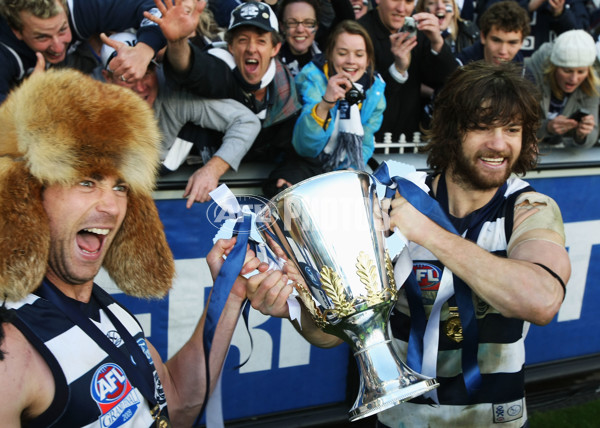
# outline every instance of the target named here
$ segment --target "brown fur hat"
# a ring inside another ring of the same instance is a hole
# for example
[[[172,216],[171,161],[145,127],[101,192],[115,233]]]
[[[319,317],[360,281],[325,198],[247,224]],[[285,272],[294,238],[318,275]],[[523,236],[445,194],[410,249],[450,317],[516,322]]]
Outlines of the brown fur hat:
[[[140,297],[162,297],[170,288],[174,274],[174,262],[152,197],[159,160],[160,134],[151,108],[133,91],[114,85],[101,83],[76,71],[63,69],[34,74],[10,94],[0,108],[0,296],[10,300],[19,300],[38,287],[46,273],[50,241],[48,220],[42,204],[41,194],[44,186],[58,184],[69,186],[95,174],[119,176],[131,187],[125,219],[106,256],[103,266],[115,282],[125,293]]]

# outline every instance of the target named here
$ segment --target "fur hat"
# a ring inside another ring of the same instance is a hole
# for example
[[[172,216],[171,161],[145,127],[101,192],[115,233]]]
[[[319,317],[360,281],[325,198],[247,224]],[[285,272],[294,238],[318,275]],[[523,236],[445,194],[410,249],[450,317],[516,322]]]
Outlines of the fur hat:
[[[592,65],[596,59],[596,48],[594,40],[592,36],[584,30],[570,30],[559,35],[554,41],[550,58],[551,63],[558,67],[587,67]]]
[[[151,108],[131,90],[99,82],[74,70],[50,70],[30,76],[20,87],[11,92],[0,108],[0,256],[0,297],[17,301],[36,289],[46,273],[50,242],[49,223],[41,198],[44,186],[57,184],[69,186],[95,174],[119,176],[130,186],[125,218],[106,255],[103,266],[115,282],[125,293],[139,297],[162,297],[170,288],[174,274],[174,262],[152,197],[159,160],[160,134]]]

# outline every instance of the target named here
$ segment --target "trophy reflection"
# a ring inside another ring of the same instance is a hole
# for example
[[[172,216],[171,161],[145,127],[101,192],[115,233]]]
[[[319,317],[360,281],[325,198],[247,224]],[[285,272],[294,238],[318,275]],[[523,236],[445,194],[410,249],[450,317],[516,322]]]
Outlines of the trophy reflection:
[[[325,332],[337,336],[349,344],[356,359],[360,375],[359,395],[349,413],[351,422],[369,416],[418,396],[439,386],[436,380],[419,374],[409,368],[396,354],[389,332],[389,317],[397,298],[397,287],[394,280],[392,262],[385,246],[385,225],[376,191],[376,180],[369,173],[353,171],[336,171],[308,179],[279,193],[258,214],[259,230],[265,242],[275,255],[286,260],[286,272],[295,283],[301,302],[319,328]]]

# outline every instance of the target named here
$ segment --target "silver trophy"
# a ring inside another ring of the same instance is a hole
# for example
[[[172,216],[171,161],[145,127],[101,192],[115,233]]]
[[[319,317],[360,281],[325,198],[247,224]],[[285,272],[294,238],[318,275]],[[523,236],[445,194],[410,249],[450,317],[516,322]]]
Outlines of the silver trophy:
[[[274,197],[257,215],[261,236],[275,255],[287,260],[284,270],[295,283],[300,299],[316,324],[325,332],[335,335],[349,344],[357,361],[360,375],[360,388],[358,396],[350,412],[350,420],[354,421],[374,414],[420,395],[439,386],[436,380],[419,374],[409,368],[398,356],[389,334],[389,316],[397,298],[397,287],[394,280],[392,262],[385,246],[386,226],[376,191],[376,179],[367,173],[354,171],[336,171],[311,178],[285,190]]]

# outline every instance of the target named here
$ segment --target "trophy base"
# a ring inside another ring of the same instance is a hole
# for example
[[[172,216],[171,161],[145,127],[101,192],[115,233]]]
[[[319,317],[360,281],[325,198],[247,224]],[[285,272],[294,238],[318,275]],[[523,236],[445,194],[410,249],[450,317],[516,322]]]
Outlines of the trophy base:
[[[363,418],[368,417],[399,404],[417,397],[440,386],[434,378],[429,378],[408,386],[399,389],[395,391],[389,391],[382,397],[374,399],[350,410],[348,419],[352,422]]]

